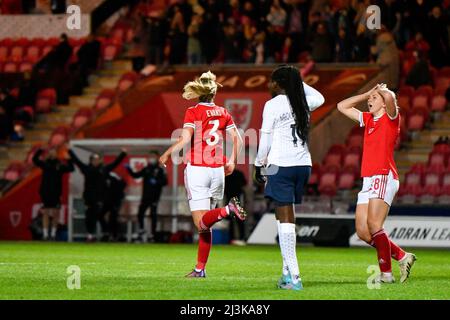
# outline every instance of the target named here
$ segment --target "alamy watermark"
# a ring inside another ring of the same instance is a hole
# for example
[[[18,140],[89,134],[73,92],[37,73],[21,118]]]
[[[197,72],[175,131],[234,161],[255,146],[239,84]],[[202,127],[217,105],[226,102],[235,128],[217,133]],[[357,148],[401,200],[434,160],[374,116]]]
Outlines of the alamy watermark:
[[[67,289],[72,290],[77,289],[81,289],[81,270],[79,266],[75,265],[72,265],[67,267],[66,272],[68,275],[66,283]]]
[[[381,29],[381,11],[379,6],[375,5],[371,5],[366,8],[366,17],[367,15],[366,24],[367,29],[372,30],[377,30]]]

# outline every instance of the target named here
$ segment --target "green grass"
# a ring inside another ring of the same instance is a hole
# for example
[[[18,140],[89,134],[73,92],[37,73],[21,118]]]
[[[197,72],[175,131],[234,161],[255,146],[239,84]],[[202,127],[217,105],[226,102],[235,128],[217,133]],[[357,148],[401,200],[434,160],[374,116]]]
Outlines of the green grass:
[[[281,261],[278,246],[248,246],[244,247],[220,246],[213,247],[208,266],[208,279],[184,279],[183,275],[192,269],[196,256],[196,245],[190,245],[83,244],[24,242],[0,242],[0,299],[239,299],[431,299],[450,299],[450,250],[414,250],[419,259],[413,269],[411,278],[404,284],[382,285],[380,290],[368,290],[366,283],[368,266],[376,263],[375,251],[370,248],[334,248],[298,247],[298,255],[300,268],[305,289],[301,292],[284,291],[274,288],[281,271]],[[71,264],[81,267],[81,290],[69,290],[66,285],[67,275],[66,270]],[[394,261],[394,272],[398,279],[398,267]]]

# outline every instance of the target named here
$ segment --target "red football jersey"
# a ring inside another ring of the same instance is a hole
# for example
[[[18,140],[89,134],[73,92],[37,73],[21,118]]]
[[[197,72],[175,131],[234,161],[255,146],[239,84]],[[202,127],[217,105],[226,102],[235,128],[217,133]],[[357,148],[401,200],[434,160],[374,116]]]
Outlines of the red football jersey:
[[[363,151],[361,171],[361,177],[368,177],[376,175],[385,175],[389,174],[389,171],[392,171],[393,177],[398,180],[398,175],[396,165],[394,159],[394,150],[400,131],[400,115],[399,113],[395,119],[390,119],[387,113],[378,118],[374,118],[372,114],[368,112],[363,112],[361,125],[365,126]]]
[[[187,161],[196,166],[215,167],[219,167],[224,165],[226,160],[223,151],[223,139],[226,130],[236,128],[231,116],[225,108],[216,105],[212,103],[200,103],[195,106],[188,108],[185,114],[183,128],[189,127],[194,129],[194,133],[191,142],[191,147],[187,155]]]

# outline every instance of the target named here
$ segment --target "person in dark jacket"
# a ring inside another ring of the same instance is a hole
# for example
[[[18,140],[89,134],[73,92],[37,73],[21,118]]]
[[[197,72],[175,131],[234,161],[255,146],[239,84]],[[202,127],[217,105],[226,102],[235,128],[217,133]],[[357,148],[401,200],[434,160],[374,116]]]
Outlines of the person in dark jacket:
[[[57,158],[57,151],[54,149],[50,149],[45,160],[41,160],[40,158],[44,150],[40,149],[34,154],[32,159],[33,163],[42,170],[42,176],[39,193],[43,204],[41,211],[43,215],[43,239],[48,241],[49,237],[48,228],[49,230],[49,220],[52,216],[52,225],[50,239],[54,240],[56,236],[60,208],[61,204],[62,184],[63,174],[74,171],[74,167],[70,159],[65,163]]]
[[[99,40],[97,40],[94,34],[90,34],[87,39],[86,43],[81,46],[77,53],[80,75],[82,78],[82,85],[84,86],[88,85],[88,77],[91,73],[97,69],[101,50],[101,44]]]
[[[103,217],[109,213],[108,220],[108,225],[109,239],[107,240],[116,241],[118,238],[118,222],[119,214],[125,194],[125,190],[127,185],[125,181],[119,175],[114,172],[112,172],[107,175],[106,179],[107,189],[103,211]]]
[[[247,184],[247,181],[243,172],[239,170],[235,169],[232,174],[225,177],[225,189],[224,191],[226,203],[230,199],[237,196],[240,200],[246,194],[244,189]],[[245,244],[245,227],[243,222],[236,219],[230,217],[230,224],[229,233],[231,245],[232,244],[240,245]]]
[[[136,179],[143,178],[143,188],[141,202],[138,211],[138,217],[139,229],[138,234],[133,237],[137,238],[141,237],[145,242],[146,234],[144,227],[144,223],[145,213],[150,207],[152,238],[155,237],[157,222],[157,209],[163,187],[167,184],[167,176],[165,170],[158,164],[159,155],[159,151],[153,150],[150,153],[148,161],[148,165],[138,172],[134,172],[129,165],[126,165],[126,169],[131,176]]]
[[[126,156],[126,150],[122,148],[122,151],[114,161],[108,164],[104,164],[102,157],[98,154],[93,154],[90,156],[88,164],[83,163],[72,150],[68,150],[73,162],[79,167],[79,168],[84,177],[84,186],[83,197],[86,208],[86,226],[88,234],[87,239],[88,242],[95,240],[96,225],[98,220],[101,223],[102,231],[107,230],[106,223],[103,218],[102,213],[104,204],[106,197],[107,186],[106,179],[110,172],[118,166]]]

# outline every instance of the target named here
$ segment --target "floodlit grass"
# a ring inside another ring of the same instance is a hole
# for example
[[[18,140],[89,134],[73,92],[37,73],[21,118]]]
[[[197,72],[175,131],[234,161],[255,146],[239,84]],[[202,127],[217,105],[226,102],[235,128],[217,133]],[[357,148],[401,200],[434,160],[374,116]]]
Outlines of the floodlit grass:
[[[196,259],[196,245],[150,244],[103,244],[16,242],[0,242],[0,299],[235,299],[239,300],[286,299],[450,299],[450,250],[412,250],[419,258],[413,268],[411,278],[404,284],[382,285],[380,290],[368,290],[366,282],[369,275],[366,271],[368,266],[376,263],[376,252],[370,248],[336,248],[298,247],[298,255],[304,290],[300,292],[283,291],[276,288],[276,282],[281,272],[281,256],[277,246],[214,246],[209,261],[206,279],[187,279],[183,276],[191,270]],[[71,290],[67,289],[67,266],[78,265],[81,270],[81,290]],[[397,263],[393,261],[394,276],[399,279]]]

